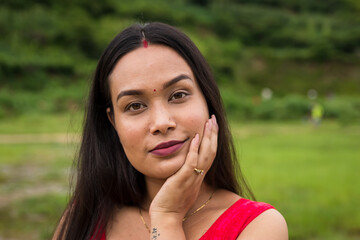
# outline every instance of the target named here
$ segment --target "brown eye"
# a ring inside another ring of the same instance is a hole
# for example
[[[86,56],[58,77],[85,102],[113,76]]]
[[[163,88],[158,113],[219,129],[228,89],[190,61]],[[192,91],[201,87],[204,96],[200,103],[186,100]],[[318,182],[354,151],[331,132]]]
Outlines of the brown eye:
[[[129,106],[125,109],[131,111],[136,111],[140,110],[145,107],[143,104],[139,103],[133,103],[129,105],[127,105]]]
[[[179,99],[184,98],[187,94],[183,92],[176,92],[178,93],[174,93],[171,98],[170,100],[175,100]]]

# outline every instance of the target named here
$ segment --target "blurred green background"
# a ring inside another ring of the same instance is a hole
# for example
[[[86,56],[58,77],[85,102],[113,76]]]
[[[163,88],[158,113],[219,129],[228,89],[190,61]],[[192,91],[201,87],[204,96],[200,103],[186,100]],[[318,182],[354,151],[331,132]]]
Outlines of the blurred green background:
[[[241,163],[258,200],[271,203],[282,212],[288,222],[290,239],[360,239],[360,191],[358,187],[360,163],[360,2],[356,0],[179,0],[170,1],[162,0],[106,0],[100,1],[78,0],[2,0],[0,6],[0,239],[49,239],[69,196],[69,174],[78,144],[78,136],[81,131],[82,115],[89,83],[101,52],[115,35],[129,25],[139,22],[162,21],[179,27],[191,37],[205,56],[211,66],[222,93]],[[311,110],[315,103],[320,104],[323,111],[321,123],[313,121]]]

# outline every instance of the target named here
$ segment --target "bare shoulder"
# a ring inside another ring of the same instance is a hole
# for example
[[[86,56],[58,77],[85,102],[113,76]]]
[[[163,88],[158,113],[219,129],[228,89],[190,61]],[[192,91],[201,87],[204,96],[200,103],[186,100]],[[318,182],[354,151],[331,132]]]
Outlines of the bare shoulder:
[[[258,239],[281,240],[288,240],[288,231],[286,222],[284,218],[281,213],[274,209],[269,209],[261,214],[250,223],[239,236],[237,239],[240,240],[250,239],[254,240]]]

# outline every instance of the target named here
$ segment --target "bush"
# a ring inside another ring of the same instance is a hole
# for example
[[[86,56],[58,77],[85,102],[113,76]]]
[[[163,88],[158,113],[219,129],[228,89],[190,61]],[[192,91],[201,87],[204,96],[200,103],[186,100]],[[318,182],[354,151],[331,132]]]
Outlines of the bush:
[[[293,120],[298,120],[309,119],[311,115],[311,105],[314,103],[305,96],[293,95],[289,95],[282,97],[276,97],[269,100],[263,100],[258,96],[251,97],[243,96],[239,96],[234,90],[228,89],[222,89],[221,91],[226,111],[230,118],[242,120],[271,120],[269,121],[278,120],[284,121]],[[319,102],[324,108],[324,118],[327,119],[338,120],[343,124],[358,122],[360,123],[360,98],[355,97],[351,98],[347,97],[339,97],[332,99],[320,99]]]
[[[325,111],[324,116],[326,118],[331,119],[335,119],[339,120],[342,124],[346,124],[352,122],[359,122],[360,124],[360,99],[356,98],[338,98],[340,97],[332,99],[323,102]]]

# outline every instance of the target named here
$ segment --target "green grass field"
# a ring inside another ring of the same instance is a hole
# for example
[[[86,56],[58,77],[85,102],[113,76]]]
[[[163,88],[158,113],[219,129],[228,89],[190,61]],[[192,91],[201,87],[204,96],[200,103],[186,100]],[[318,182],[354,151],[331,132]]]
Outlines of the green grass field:
[[[271,203],[284,215],[288,223],[290,239],[340,239],[360,239],[360,191],[358,185],[360,178],[360,125],[341,126],[333,122],[324,122],[318,129],[305,122],[277,123],[241,123],[231,122],[232,130],[243,170],[258,200]],[[79,131],[80,115],[60,116],[30,116],[0,121],[0,239],[48,239],[66,203],[68,196],[68,176],[76,145],[70,141],[61,141],[37,142],[36,134],[70,133]],[[34,142],[17,140],[7,144],[5,137],[12,135],[33,133]]]
[[[285,217],[288,223],[291,239],[360,239],[360,192],[358,184],[360,179],[360,126],[341,127],[334,123],[326,123],[317,128],[304,123],[269,123],[265,124],[232,124],[240,159],[245,173],[258,199],[273,204]]]

